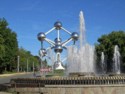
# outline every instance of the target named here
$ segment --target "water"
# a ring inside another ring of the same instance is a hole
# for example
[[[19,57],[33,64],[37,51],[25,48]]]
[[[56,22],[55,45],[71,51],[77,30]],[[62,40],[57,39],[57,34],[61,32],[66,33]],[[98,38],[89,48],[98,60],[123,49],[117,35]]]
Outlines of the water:
[[[101,65],[102,73],[105,73],[106,71],[106,66],[105,59],[104,52],[101,52]]]
[[[77,72],[81,72],[88,73],[95,72],[94,66],[95,64],[95,53],[94,55],[95,50],[94,46],[89,45],[86,41],[85,36],[85,24],[83,12],[81,11],[79,15],[80,19],[80,39],[79,37],[80,44],[80,48],[76,46],[72,46],[68,47],[68,50],[67,63],[68,61],[67,66],[67,73]]]
[[[80,25],[80,33],[79,37],[80,41],[80,48],[82,48],[82,47],[86,42],[86,38],[85,34],[86,36],[85,31],[85,23],[84,16],[82,11],[81,10],[79,15]]]
[[[113,72],[117,74],[120,74],[120,58],[121,56],[119,51],[119,47],[116,45],[114,48],[113,63]]]

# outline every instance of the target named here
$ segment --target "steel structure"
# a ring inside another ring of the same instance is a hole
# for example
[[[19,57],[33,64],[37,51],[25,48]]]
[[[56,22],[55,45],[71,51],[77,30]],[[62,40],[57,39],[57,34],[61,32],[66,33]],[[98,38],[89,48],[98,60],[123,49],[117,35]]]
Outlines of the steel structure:
[[[44,33],[45,32],[42,32],[38,33],[37,37],[38,39],[41,43],[41,48],[39,52],[40,57],[43,57],[47,55],[47,51],[44,47],[43,49],[43,41],[49,42],[48,43],[52,46],[48,48],[53,49],[54,49],[54,51],[56,54],[56,61],[54,65],[55,65],[55,69],[57,70],[62,69],[62,70],[66,69],[62,66],[62,62],[60,58],[60,54],[62,53],[63,49],[66,49],[66,44],[70,42],[70,41],[74,41],[74,45],[77,40],[78,40],[79,36],[77,32],[74,32],[72,33],[63,27],[62,28],[62,23],[60,21],[56,21],[58,22],[55,22],[54,27],[48,31]],[[60,37],[60,30],[62,30],[71,36],[70,38],[62,42],[62,39]],[[52,41],[52,40],[47,38],[46,35],[47,35],[51,32],[54,31],[55,29],[57,31],[57,35],[54,41]]]

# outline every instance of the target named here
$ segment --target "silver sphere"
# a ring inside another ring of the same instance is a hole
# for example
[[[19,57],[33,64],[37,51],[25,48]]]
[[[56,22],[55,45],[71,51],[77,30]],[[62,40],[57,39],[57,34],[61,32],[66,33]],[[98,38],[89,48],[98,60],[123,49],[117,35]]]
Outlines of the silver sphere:
[[[43,32],[39,32],[41,33],[38,33],[37,37],[39,41],[43,41],[46,37],[46,36]]]
[[[61,38],[57,39],[59,38],[55,38],[55,40],[54,40],[56,45],[61,45],[62,39]]]
[[[71,35],[71,37],[72,37],[74,41],[77,41],[79,37],[78,33],[77,32],[73,32]]]
[[[56,21],[58,22],[55,22],[54,27],[56,27],[57,30],[60,30],[62,26],[62,23],[60,21]]]
[[[54,41],[57,42],[62,42],[62,39],[60,37],[59,39],[57,38],[56,37]]]
[[[54,48],[54,50],[57,54],[59,52],[60,54],[63,50],[63,49],[61,45],[56,45]]]
[[[44,56],[46,56],[47,52],[46,53],[46,49],[42,48],[44,49],[40,49],[39,54],[39,55],[43,57]]]

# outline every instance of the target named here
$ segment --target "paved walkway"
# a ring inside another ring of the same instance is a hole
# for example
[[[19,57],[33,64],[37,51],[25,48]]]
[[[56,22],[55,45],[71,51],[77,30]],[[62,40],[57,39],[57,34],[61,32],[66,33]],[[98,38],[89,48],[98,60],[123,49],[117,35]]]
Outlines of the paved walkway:
[[[11,94],[13,93],[1,92],[0,93],[1,94]]]
[[[0,74],[0,77],[12,76],[17,75],[29,73],[31,72],[18,72],[20,73],[16,73],[6,74]]]
[[[11,94],[13,93],[3,92],[5,91],[1,89],[1,86],[5,84],[5,83],[9,83],[11,79],[16,78],[28,78],[33,77],[33,73],[31,72],[26,73],[28,72],[21,72],[23,73],[19,73],[7,74],[3,74],[1,75],[0,73],[0,94]],[[2,90],[2,91],[1,92],[1,90]]]
[[[0,75],[0,84],[2,84],[9,83],[11,79],[18,78],[32,78],[33,77],[33,73],[29,72],[27,73],[28,72],[24,72],[22,73],[18,73],[8,74],[4,74]]]

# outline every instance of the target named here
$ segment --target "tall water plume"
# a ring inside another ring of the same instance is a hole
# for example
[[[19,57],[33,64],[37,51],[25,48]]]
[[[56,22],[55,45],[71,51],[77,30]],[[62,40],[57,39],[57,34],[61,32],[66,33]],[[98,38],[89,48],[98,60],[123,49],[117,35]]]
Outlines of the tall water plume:
[[[85,23],[84,16],[82,11],[81,10],[79,15],[80,25],[80,33],[79,37],[80,41],[80,48],[82,48],[83,44],[87,43],[86,42],[86,38],[85,34],[86,36],[85,31]]]
[[[120,74],[120,58],[121,56],[119,50],[119,48],[116,44],[114,48],[113,63],[113,72],[117,74]]]
[[[102,73],[105,73],[106,71],[106,66],[105,59],[104,52],[101,52],[101,65]]]
[[[68,61],[67,66],[67,71],[68,73],[75,72],[83,72],[87,73],[94,72],[94,62],[95,64],[94,60],[95,62],[94,46],[89,45],[86,41],[85,34],[85,25],[84,16],[82,11],[80,11],[79,18],[80,16],[79,20],[80,18],[80,39],[79,37],[80,45],[80,50],[79,47],[73,46],[68,47],[68,52],[67,63]]]

